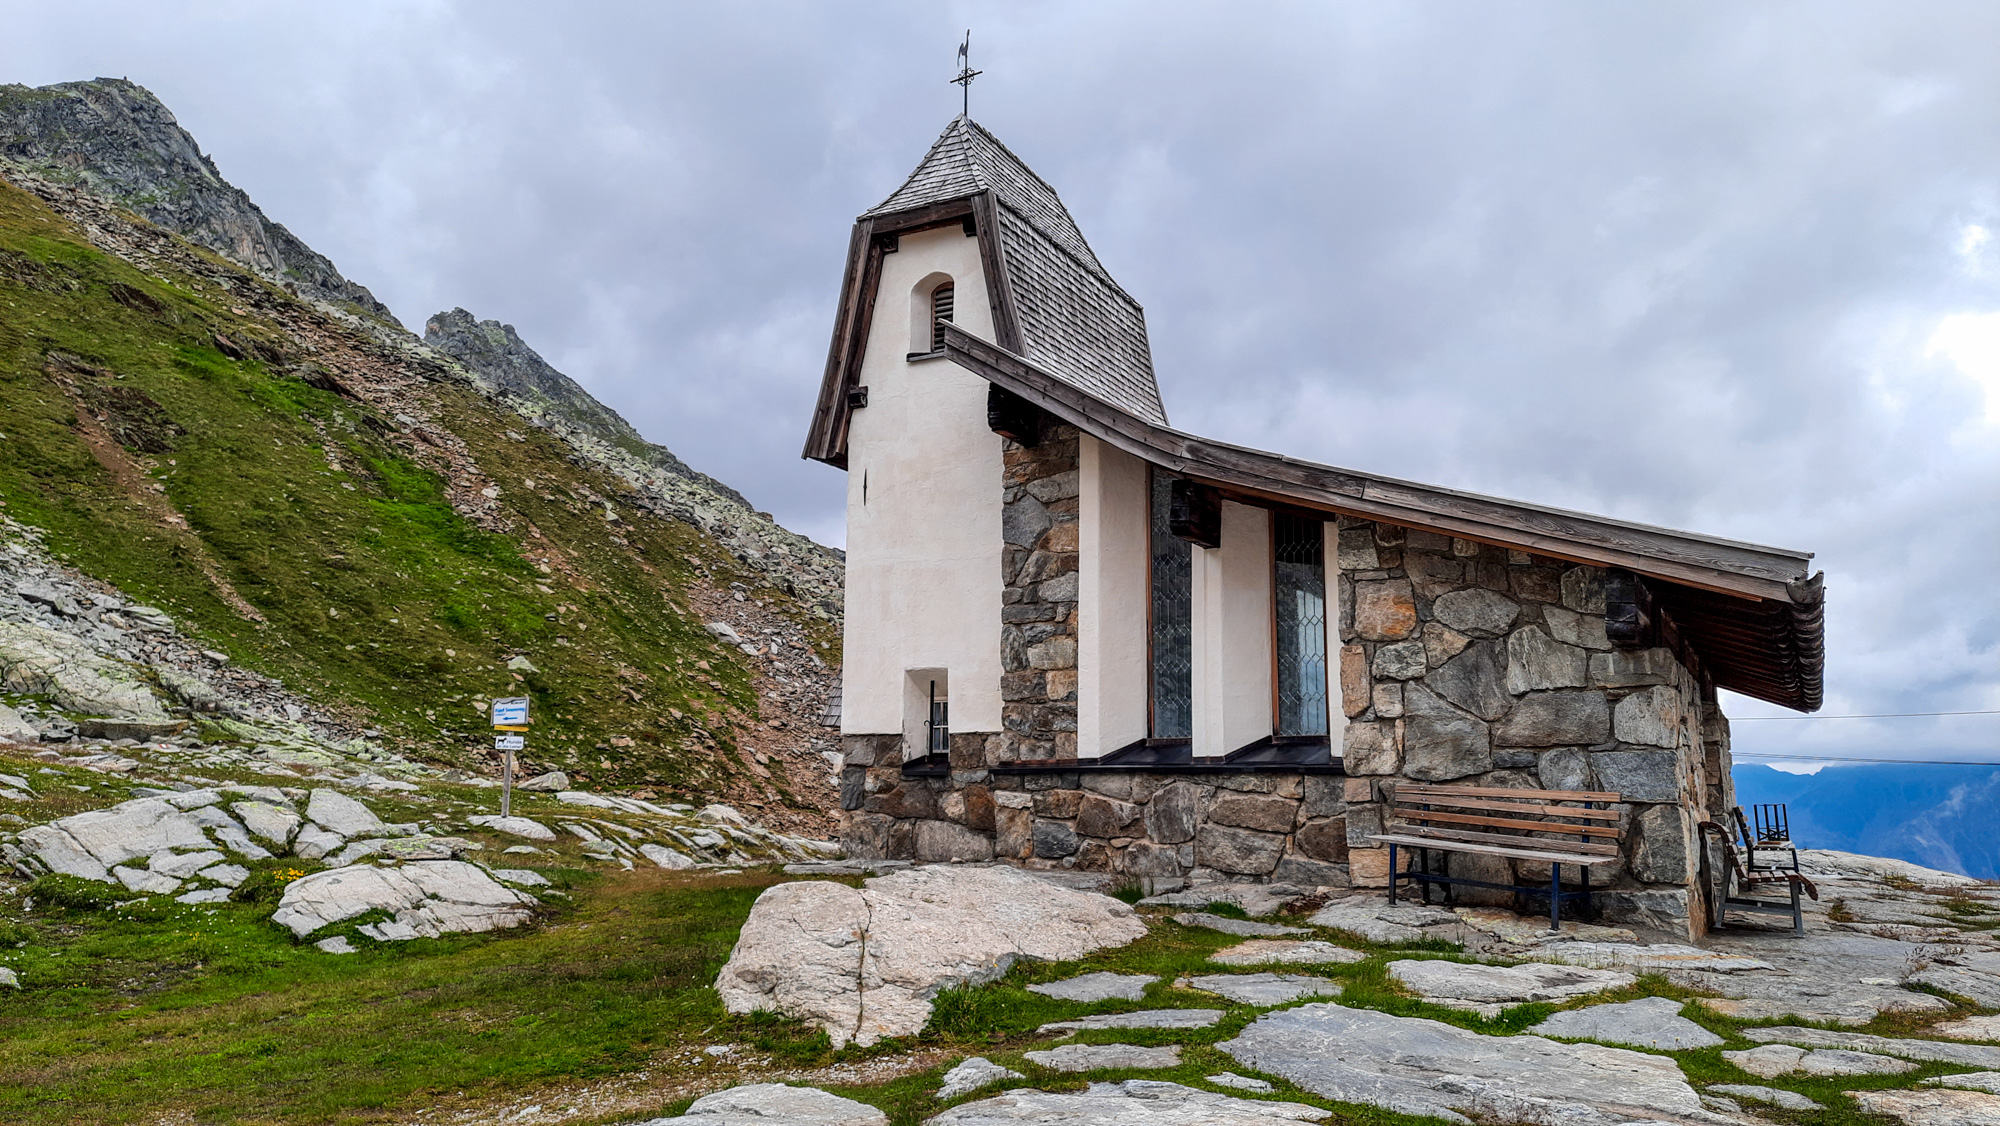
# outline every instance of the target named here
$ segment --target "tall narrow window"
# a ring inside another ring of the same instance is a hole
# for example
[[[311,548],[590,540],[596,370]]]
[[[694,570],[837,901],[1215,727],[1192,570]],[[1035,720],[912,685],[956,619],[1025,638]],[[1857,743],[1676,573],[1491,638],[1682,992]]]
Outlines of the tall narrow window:
[[[1151,574],[1150,629],[1151,737],[1161,739],[1186,739],[1192,736],[1192,640],[1191,625],[1192,585],[1191,545],[1171,533],[1172,476],[1154,470],[1151,480]]]
[[[1322,520],[1274,512],[1274,580],[1277,660],[1277,735],[1328,735],[1325,577]]]
[[[942,325],[953,321],[954,303],[954,289],[952,283],[946,282],[934,289],[931,297],[932,323],[931,352],[943,351],[944,346],[944,336]]]
[[[929,682],[930,695],[927,724],[928,731],[927,752],[931,754],[948,753],[950,749],[949,736],[948,700],[940,697],[937,681],[933,680]]]

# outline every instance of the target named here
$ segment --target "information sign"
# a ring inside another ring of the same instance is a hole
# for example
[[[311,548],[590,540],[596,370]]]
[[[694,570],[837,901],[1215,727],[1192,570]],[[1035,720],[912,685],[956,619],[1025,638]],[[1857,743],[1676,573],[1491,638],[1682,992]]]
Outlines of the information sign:
[[[519,751],[525,749],[525,736],[518,734],[505,734],[495,736],[495,749],[505,751]]]
[[[495,727],[522,727],[529,723],[529,699],[524,697],[494,699],[492,703],[492,722]]]

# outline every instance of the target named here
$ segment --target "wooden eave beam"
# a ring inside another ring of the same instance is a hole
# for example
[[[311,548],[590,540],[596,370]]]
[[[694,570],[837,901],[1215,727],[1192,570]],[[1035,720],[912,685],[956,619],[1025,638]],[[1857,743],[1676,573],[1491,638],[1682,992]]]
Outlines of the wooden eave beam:
[[[1146,422],[1083,393],[1012,354],[953,325],[944,326],[945,351],[956,362],[1140,459],[1210,485],[1326,512],[1428,530],[1574,562],[1624,568],[1646,576],[1744,600],[1790,603],[1786,581],[1800,577],[1811,555],[1675,533],[1372,476],[1203,439]]]

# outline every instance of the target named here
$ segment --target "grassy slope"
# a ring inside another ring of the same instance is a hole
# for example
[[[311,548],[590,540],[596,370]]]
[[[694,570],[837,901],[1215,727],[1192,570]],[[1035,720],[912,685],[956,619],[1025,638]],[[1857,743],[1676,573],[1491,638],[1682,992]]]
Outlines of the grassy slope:
[[[526,688],[542,706],[531,759],[600,771],[598,742],[619,734],[636,741],[598,781],[695,789],[710,770],[731,770],[729,718],[755,714],[756,704],[742,656],[716,645],[684,609],[694,571],[758,584],[694,528],[626,511],[620,547],[587,495],[617,495],[617,483],[565,461],[565,451],[465,388],[433,383],[422,387],[439,421],[466,441],[518,525],[532,524],[571,566],[571,582],[537,572],[509,539],[482,531],[452,511],[439,480],[390,437],[395,427],[359,404],[291,377],[272,362],[228,359],[212,341],[218,331],[237,341],[279,338],[218,285],[165,263],[155,277],[95,248],[33,197],[0,180],[0,496],[13,516],[51,531],[50,543],[74,565],[190,622],[208,644],[314,695],[354,705],[431,757],[458,757],[484,741],[472,701]],[[525,652],[542,671],[519,686],[503,666],[511,653]],[[261,626],[231,606],[231,590],[267,621]],[[74,354],[86,363],[52,371],[50,353]],[[238,290],[265,286],[234,270]]]

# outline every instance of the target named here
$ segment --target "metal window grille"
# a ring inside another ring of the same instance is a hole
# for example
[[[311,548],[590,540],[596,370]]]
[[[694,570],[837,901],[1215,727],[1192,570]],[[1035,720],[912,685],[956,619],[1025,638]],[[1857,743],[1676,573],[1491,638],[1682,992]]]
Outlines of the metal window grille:
[[[939,700],[936,693],[937,689],[936,682],[931,680],[930,687],[929,716],[927,722],[928,733],[927,744],[927,754],[949,753],[948,700]]]
[[[954,307],[954,289],[952,284],[948,282],[939,285],[933,292],[931,297],[932,315],[932,336],[930,350],[934,352],[941,351],[944,346],[944,337],[942,325],[953,321]]]
[[[1192,647],[1191,624],[1192,589],[1191,544],[1171,534],[1173,476],[1154,471],[1151,484],[1150,684],[1151,690],[1151,737],[1160,739],[1185,738],[1192,736]]]
[[[1285,513],[1274,513],[1274,580],[1278,682],[1277,735],[1324,735],[1328,733],[1325,580],[1322,521]]]

